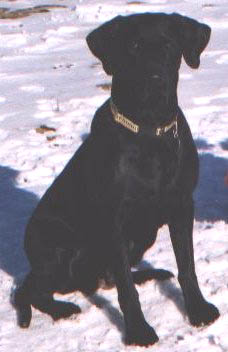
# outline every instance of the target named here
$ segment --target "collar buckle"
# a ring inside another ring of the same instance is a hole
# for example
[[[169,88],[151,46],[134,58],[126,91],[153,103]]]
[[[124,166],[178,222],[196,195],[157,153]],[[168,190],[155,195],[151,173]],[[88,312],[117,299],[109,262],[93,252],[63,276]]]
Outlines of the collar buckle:
[[[124,127],[136,134],[139,132],[139,126],[133,122],[129,119],[124,116],[123,114],[119,113],[117,108],[115,104],[114,104],[112,100],[111,99],[110,104],[112,113],[115,121],[120,124]]]
[[[175,139],[178,138],[178,130],[177,115],[174,120],[169,124],[163,127],[158,127],[156,130],[156,136],[159,136],[160,137],[174,127],[173,134],[173,135]]]
[[[179,135],[178,134],[178,127],[177,118],[176,116],[175,125],[175,129],[173,130],[173,134],[175,139],[178,139]]]
[[[156,129],[156,136],[160,136],[158,137],[162,136],[163,132],[162,130],[164,129],[160,127]]]

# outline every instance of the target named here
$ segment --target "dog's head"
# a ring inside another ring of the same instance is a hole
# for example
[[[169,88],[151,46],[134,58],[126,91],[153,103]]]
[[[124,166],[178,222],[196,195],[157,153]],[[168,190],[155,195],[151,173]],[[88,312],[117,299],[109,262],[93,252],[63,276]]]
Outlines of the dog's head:
[[[189,67],[198,68],[200,64],[200,55],[208,43],[210,36],[210,27],[187,17],[176,14],[169,15],[160,13],[154,14],[147,13],[127,16],[118,16],[96,29],[87,36],[87,42],[89,47],[93,54],[101,60],[104,69],[107,74],[113,75],[113,85],[118,80],[118,90],[127,91],[134,97],[133,90],[138,98],[142,94],[142,101],[151,100],[152,95],[155,100],[163,94],[167,100],[175,94],[178,78],[178,70],[180,66],[182,55]],[[147,88],[145,94],[145,85],[151,89]]]

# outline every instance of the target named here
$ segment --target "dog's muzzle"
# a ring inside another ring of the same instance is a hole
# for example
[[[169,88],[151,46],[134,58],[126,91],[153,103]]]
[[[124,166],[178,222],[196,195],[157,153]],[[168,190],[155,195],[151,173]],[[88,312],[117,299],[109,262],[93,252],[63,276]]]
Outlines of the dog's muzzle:
[[[118,123],[129,130],[136,134],[140,132],[140,126],[136,124],[122,114],[118,112],[118,110],[111,98],[110,101],[110,106],[112,113],[114,119],[116,123]],[[174,138],[178,138],[178,130],[177,113],[175,117],[168,125],[158,127],[153,130],[153,134],[159,137],[163,136],[166,133],[172,129],[173,129],[173,134]]]

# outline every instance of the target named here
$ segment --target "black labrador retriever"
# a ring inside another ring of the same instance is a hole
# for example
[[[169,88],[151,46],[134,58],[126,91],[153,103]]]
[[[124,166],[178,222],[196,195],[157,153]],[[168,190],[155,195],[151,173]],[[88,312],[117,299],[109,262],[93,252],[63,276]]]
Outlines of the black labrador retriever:
[[[28,327],[32,316],[31,306],[51,315],[54,320],[80,312],[80,308],[72,303],[53,300],[53,292],[63,293],[78,290],[86,294],[93,294],[103,280],[109,285],[113,283],[117,286],[119,304],[124,316],[126,327],[126,343],[147,346],[159,340],[154,330],[145,320],[134,283],[140,283],[153,278],[164,279],[172,277],[170,271],[155,269],[131,272],[131,267],[138,263],[147,249],[153,245],[158,229],[164,224],[168,224],[178,267],[178,279],[183,291],[187,313],[191,324],[197,326],[210,324],[220,316],[216,307],[205,300],[200,290],[195,272],[192,235],[194,212],[192,194],[198,179],[198,156],[188,124],[178,104],[177,95],[178,72],[182,56],[190,67],[199,68],[200,55],[208,43],[211,31],[208,26],[178,14],[147,13],[115,18],[96,29],[88,35],[87,42],[92,53],[101,60],[106,73],[113,76],[111,96],[97,111],[93,120],[90,134],[42,198],[28,223],[25,239],[25,250],[31,265],[31,271],[15,293],[15,305],[18,311],[18,322],[21,327]]]

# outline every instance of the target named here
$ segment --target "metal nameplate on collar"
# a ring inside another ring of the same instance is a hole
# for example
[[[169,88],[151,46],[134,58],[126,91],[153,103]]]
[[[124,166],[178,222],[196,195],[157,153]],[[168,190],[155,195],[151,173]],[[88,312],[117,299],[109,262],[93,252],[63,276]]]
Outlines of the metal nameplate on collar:
[[[135,133],[138,133],[139,131],[139,126],[135,124],[127,118],[121,114],[119,113],[118,113],[114,115],[114,118],[116,122],[122,125],[126,128],[130,130]]]
[[[114,104],[111,99],[110,104],[111,110],[115,121],[131,131],[135,133],[138,133],[139,131],[139,127],[138,125],[134,123],[130,120],[120,113],[119,113],[117,108],[115,104]]]

